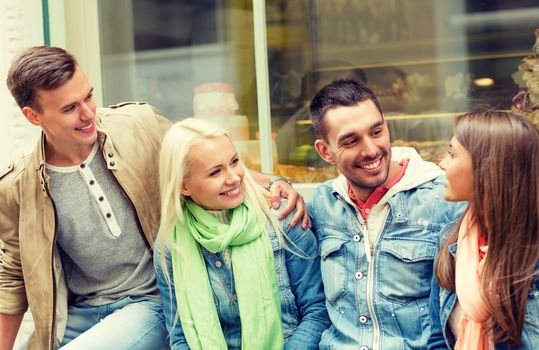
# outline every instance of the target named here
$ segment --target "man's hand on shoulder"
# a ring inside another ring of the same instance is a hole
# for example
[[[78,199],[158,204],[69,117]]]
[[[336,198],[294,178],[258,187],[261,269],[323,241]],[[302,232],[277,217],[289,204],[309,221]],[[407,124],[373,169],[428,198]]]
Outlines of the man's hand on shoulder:
[[[279,220],[283,220],[285,218],[295,210],[295,212],[290,224],[293,228],[301,219],[301,227],[305,229],[308,225],[310,228],[310,221],[303,197],[292,186],[290,181],[282,177],[272,177],[269,182],[269,190],[271,194],[271,201],[273,209],[279,209],[281,198],[286,198],[287,202],[279,216]]]

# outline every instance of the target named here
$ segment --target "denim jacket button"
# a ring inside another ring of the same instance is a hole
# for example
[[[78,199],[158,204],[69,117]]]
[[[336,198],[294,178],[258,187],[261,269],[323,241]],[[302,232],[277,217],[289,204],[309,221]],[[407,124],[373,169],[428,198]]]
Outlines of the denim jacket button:
[[[359,271],[355,273],[355,278],[358,279],[358,280],[363,278],[363,273]]]
[[[361,238],[360,235],[357,234],[353,236],[353,240],[356,242],[359,242]]]
[[[359,319],[360,323],[364,323],[363,324],[367,322],[368,320],[366,316],[362,315],[361,315]]]
[[[361,349],[359,350],[369,350],[367,346],[363,346],[359,348]]]
[[[220,261],[216,261],[215,263],[215,267],[220,268],[222,266],[222,262]]]

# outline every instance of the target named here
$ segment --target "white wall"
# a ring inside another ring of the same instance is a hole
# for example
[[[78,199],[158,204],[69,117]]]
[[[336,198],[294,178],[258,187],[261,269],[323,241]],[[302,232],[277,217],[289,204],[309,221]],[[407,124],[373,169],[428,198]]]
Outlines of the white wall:
[[[0,104],[1,108],[0,117],[0,170],[10,161],[29,149],[33,146],[39,134],[39,130],[26,121],[8,90],[6,86],[7,73],[12,58],[21,50],[30,46],[43,45],[44,41],[43,31],[42,4],[41,0],[1,0],[0,5]]]

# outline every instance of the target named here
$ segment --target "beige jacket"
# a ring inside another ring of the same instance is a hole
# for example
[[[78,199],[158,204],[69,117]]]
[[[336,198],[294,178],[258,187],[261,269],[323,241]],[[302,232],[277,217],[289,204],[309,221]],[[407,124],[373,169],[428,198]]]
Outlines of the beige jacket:
[[[64,334],[67,315],[67,299],[68,295],[58,251],[55,244],[56,236],[56,215],[54,205],[49,193],[50,179],[45,171],[44,146],[44,135],[33,151],[0,173],[0,314],[21,314],[30,308],[36,327],[29,344],[29,349],[54,349]],[[120,104],[97,110],[97,121],[98,141],[101,145],[108,168],[115,177],[133,203],[147,243],[152,247],[158,228],[159,214],[158,155],[163,135],[170,126],[170,122],[161,116],[149,105],[137,102]]]

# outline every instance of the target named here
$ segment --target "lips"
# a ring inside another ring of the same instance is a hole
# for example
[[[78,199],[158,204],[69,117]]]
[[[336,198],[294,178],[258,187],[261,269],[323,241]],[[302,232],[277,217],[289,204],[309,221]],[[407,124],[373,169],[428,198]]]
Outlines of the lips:
[[[377,160],[370,162],[361,164],[355,166],[365,172],[370,173],[376,173],[381,170],[382,162],[382,158],[378,158]]]
[[[380,165],[380,159],[379,159],[374,162],[368,164],[360,165],[359,167],[363,169],[370,170],[372,170],[378,168]]]
[[[233,197],[237,196],[240,192],[240,188],[238,187],[234,189],[229,191],[223,192],[222,191],[221,195],[229,197]]]
[[[82,127],[76,128],[74,129],[76,130],[85,133],[90,133],[94,130],[93,129],[94,124],[92,123],[91,123],[87,125]]]

